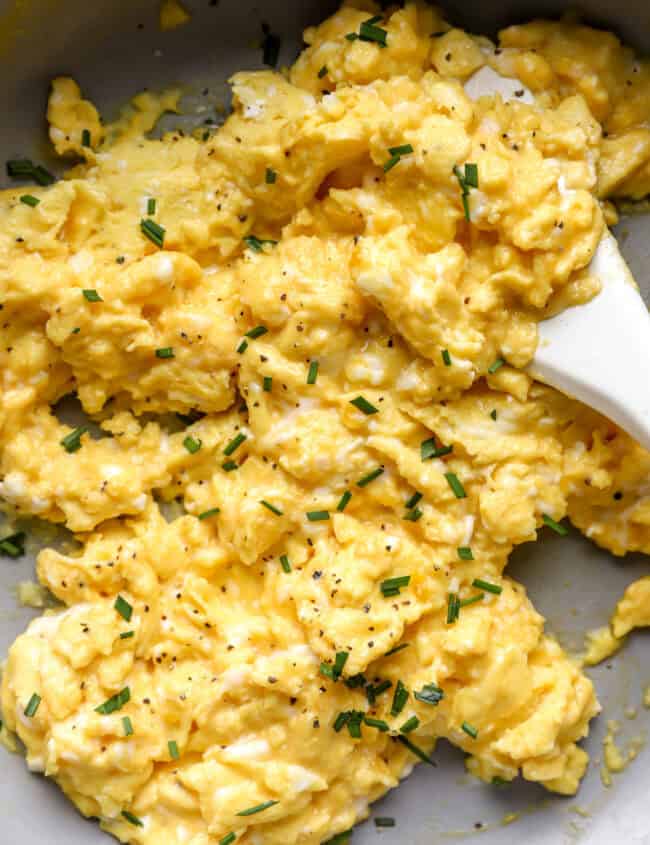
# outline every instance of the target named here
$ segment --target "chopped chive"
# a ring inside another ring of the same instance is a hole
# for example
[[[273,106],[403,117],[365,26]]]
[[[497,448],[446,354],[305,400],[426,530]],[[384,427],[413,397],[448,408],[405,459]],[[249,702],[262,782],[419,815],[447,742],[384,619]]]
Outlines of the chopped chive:
[[[409,647],[411,643],[402,643],[385,653],[383,657],[389,657]]]
[[[487,372],[490,374],[493,374],[505,364],[505,360],[502,358],[497,358],[488,368]]]
[[[25,555],[24,543],[26,536],[24,532],[17,532],[13,534],[8,535],[0,540],[0,555],[6,556],[15,559]]]
[[[177,743],[175,740],[169,740],[168,743],[168,747],[169,753],[171,758],[175,760],[179,759],[179,751]]]
[[[238,465],[235,461],[229,460],[222,463],[222,469],[227,472],[230,472],[238,469]]]
[[[268,332],[268,328],[262,325],[258,325],[245,333],[245,336],[251,339],[256,339],[261,336]]]
[[[374,480],[382,475],[385,471],[383,467],[378,467],[369,473],[358,481],[356,482],[356,486],[362,488],[370,484]]]
[[[338,733],[346,726],[349,720],[350,716],[349,711],[341,711],[337,716],[333,725],[334,730]]]
[[[458,558],[462,560],[469,561],[474,560],[473,553],[471,547],[466,546],[462,546],[457,548],[457,552]]]
[[[95,289],[83,289],[82,293],[85,299],[90,302],[102,302],[103,300],[102,298]]]
[[[265,173],[265,180],[266,184],[275,184],[277,179],[277,172],[267,166]]]
[[[493,776],[491,780],[492,785],[499,787],[508,786],[510,783],[510,781],[504,779],[499,776]]]
[[[419,503],[423,497],[423,494],[417,491],[412,494],[405,504],[405,509],[411,509],[415,507]]]
[[[363,41],[372,42],[376,43],[383,48],[387,46],[387,30],[376,26],[375,23],[370,23],[375,19],[371,18],[369,21],[365,21],[361,23],[359,31],[359,39]]]
[[[283,511],[273,505],[265,500],[260,500],[259,503],[273,513],[278,516],[283,516]]]
[[[129,639],[135,636],[135,632],[133,630],[120,633],[119,638],[123,640],[125,639]]]
[[[403,723],[399,730],[402,734],[406,734],[411,732],[419,727],[420,723],[419,719],[415,716],[411,716],[407,721]]]
[[[455,593],[448,593],[447,620],[447,624],[453,624],[458,620],[459,616],[460,603],[459,596]]]
[[[126,716],[122,718],[122,723],[124,731],[125,736],[132,736],[134,733],[133,726],[130,717]]]
[[[320,664],[320,672],[327,677],[329,677],[336,682],[340,677],[349,656],[348,651],[336,652],[335,663],[331,665],[324,662]]]
[[[264,38],[262,43],[263,57],[263,63],[271,67],[276,67],[278,61],[281,44],[281,40],[279,36],[271,32],[267,24],[262,24]]]
[[[282,568],[285,573],[288,573],[292,571],[291,565],[287,555],[285,554],[280,556],[280,561]]]
[[[350,689],[356,689],[365,686],[367,682],[365,676],[361,673],[349,677],[344,680],[345,685]]]
[[[423,511],[416,507],[409,511],[404,515],[403,519],[407,521],[417,522],[423,515]]]
[[[198,520],[204,520],[216,515],[220,513],[220,507],[215,507],[198,514]]]
[[[399,595],[401,589],[409,585],[411,578],[410,574],[403,576],[398,576],[387,579],[381,582],[380,587],[382,594],[386,597],[397,595]]]
[[[325,77],[328,73],[328,69],[327,66],[322,66],[318,72],[318,78],[321,79]]]
[[[472,583],[472,586],[484,590],[493,594],[498,595],[502,593],[503,588],[496,584],[477,578],[475,578]]]
[[[319,366],[319,362],[313,359],[310,364],[308,373],[307,378],[307,384],[312,385],[316,383],[318,372]]]
[[[347,725],[348,731],[351,738],[360,739],[362,735],[361,728],[362,723],[365,714],[361,711],[351,710]]]
[[[469,202],[469,193],[463,193],[461,196],[462,205],[463,205],[464,216],[467,221],[471,221],[471,216]]]
[[[233,832],[231,832],[228,834],[219,841],[218,845],[231,845],[236,839],[236,834]]]
[[[395,738],[422,761],[430,765],[434,766],[436,765],[426,753],[417,746],[407,739],[407,737],[402,734]]]
[[[37,165],[33,168],[32,175],[33,177],[38,184],[42,186],[47,186],[53,184],[55,181],[55,177],[46,169],[42,165]]]
[[[390,728],[387,722],[383,720],[377,719],[371,717],[365,716],[363,721],[368,727],[373,727],[382,732],[387,732]]]
[[[411,144],[405,144],[403,145],[389,148],[389,153],[393,156],[395,155],[400,156],[414,153],[414,150]]]
[[[497,410],[495,409],[493,409],[490,414],[490,416],[495,422],[497,419]]]
[[[227,445],[223,450],[223,454],[228,457],[229,457],[246,441],[247,437],[243,432],[239,432]]]
[[[466,493],[462,484],[458,478],[455,474],[451,472],[445,473],[445,477],[452,491],[457,499],[461,499],[466,497]]]
[[[446,365],[444,366],[451,366],[452,363],[450,354],[448,350],[444,348],[441,352],[441,356],[444,364]]]
[[[76,327],[71,330],[71,334],[78,334],[80,331],[80,327]]]
[[[391,716],[398,716],[406,706],[410,693],[401,680],[398,680],[394,693],[391,709]]]
[[[89,129],[83,128],[81,135],[81,145],[84,147],[91,147],[91,134]]]
[[[392,684],[390,680],[386,679],[375,685],[369,684],[365,690],[368,701],[371,705],[374,705],[377,697],[391,688]]]
[[[273,380],[271,376],[266,376],[264,377],[263,378],[263,391],[266,392],[271,392]]]
[[[450,454],[453,450],[453,445],[443,446],[437,446],[435,436],[422,442],[420,448],[422,461],[441,457]]]
[[[108,699],[99,706],[95,708],[95,712],[99,713],[103,715],[108,715],[121,709],[124,705],[130,701],[130,687],[125,687],[119,692]]]
[[[349,41],[354,41],[358,40],[359,37],[357,33],[349,33],[345,35],[345,39]]]
[[[201,449],[202,443],[201,439],[196,439],[189,435],[183,440],[183,445],[190,454],[195,454]]]
[[[12,178],[31,178],[34,167],[33,161],[26,159],[21,159],[19,160],[8,160],[6,163],[7,174]]]
[[[444,691],[434,683],[426,684],[419,692],[414,692],[414,698],[420,702],[435,706],[444,698]]]
[[[543,523],[550,528],[556,533],[561,536],[567,536],[569,532],[567,527],[558,522],[553,519],[547,514],[543,514],[542,517]]]
[[[463,608],[471,605],[480,601],[484,599],[485,594],[482,592],[471,597],[464,599],[459,602],[459,608]]]
[[[312,522],[328,520],[330,519],[330,515],[329,511],[325,510],[319,510],[313,511],[306,512],[307,519]]]
[[[464,721],[461,726],[462,730],[473,739],[476,739],[478,735],[478,731],[475,727],[468,723],[469,722]]]
[[[245,352],[248,347],[248,341],[244,338],[240,343],[236,349],[237,353],[242,354]]]
[[[68,453],[73,453],[79,450],[82,444],[81,439],[82,435],[88,432],[88,428],[86,426],[82,426],[75,429],[64,437],[60,442],[60,443]]]
[[[33,693],[27,705],[24,710],[24,715],[31,719],[35,715],[38,709],[41,702],[41,697],[37,693]]]
[[[19,198],[22,203],[31,207],[35,207],[40,203],[40,199],[32,195],[28,194],[24,194]]]
[[[163,348],[155,349],[155,354],[157,358],[162,359],[170,359],[175,357],[174,351],[172,347],[167,347]]]
[[[383,165],[383,169],[386,173],[393,169],[396,165],[400,162],[401,158],[399,155],[392,155]]]
[[[367,24],[372,25],[379,23],[382,19],[382,15],[381,15],[376,15],[364,22]]]
[[[236,815],[239,816],[249,816],[263,811],[279,803],[279,801],[275,800],[270,800],[254,806],[238,812]]]
[[[478,188],[478,167],[476,163],[466,163],[464,170],[464,184],[468,187]]]
[[[148,198],[147,203],[147,215],[154,215],[156,212],[156,198]]]
[[[370,415],[378,413],[378,409],[364,398],[365,397],[359,396],[354,399],[349,401],[359,410],[365,414]]]
[[[387,828],[395,826],[395,819],[391,817],[375,817],[374,822],[376,827],[381,828]]]
[[[352,497],[352,493],[346,490],[341,497],[337,505],[336,510],[340,512],[344,511]]]
[[[155,245],[161,248],[163,247],[166,230],[161,225],[150,219],[141,219],[140,224],[141,233],[150,240]]]
[[[277,245],[278,241],[270,239],[260,239],[253,235],[250,235],[243,238],[244,243],[252,250],[259,253],[263,252],[263,247],[268,244],[272,246]]]
[[[456,177],[461,188],[462,203],[466,220],[470,221],[470,215],[469,198],[470,188],[478,188],[478,166],[474,163],[465,163],[464,175],[458,166],[454,166],[453,172]]]
[[[120,265],[124,264],[126,259],[125,256],[121,255],[116,258],[116,263]]]
[[[135,826],[140,827],[144,826],[142,821],[136,816],[128,811],[123,810],[121,814],[127,822]]]
[[[131,620],[133,609],[129,602],[124,599],[121,595],[118,595],[115,601],[114,605],[114,609],[128,622]]]

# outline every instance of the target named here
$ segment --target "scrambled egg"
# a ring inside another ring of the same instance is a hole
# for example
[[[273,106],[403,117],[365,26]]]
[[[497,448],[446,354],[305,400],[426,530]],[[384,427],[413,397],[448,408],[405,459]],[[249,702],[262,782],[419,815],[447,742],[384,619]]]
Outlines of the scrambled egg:
[[[290,70],[235,74],[233,112],[219,132],[147,138],[160,113],[177,107],[178,93],[139,95],[119,122],[107,126],[71,79],[54,79],[47,112],[55,151],[83,160],[53,185],[12,187],[0,196],[0,494],[14,514],[35,515],[71,529],[79,544],[70,554],[45,548],[38,558],[39,582],[66,606],[35,619],[11,648],[1,690],[4,721],[25,743],[28,767],[53,777],[78,808],[125,843],[317,844],[349,828],[444,737],[466,752],[469,771],[488,782],[522,776],[563,794],[575,793],[588,761],[578,744],[599,708],[591,682],[549,635],[522,587],[503,574],[511,549],[565,518],[615,554],[650,549],[650,456],[613,424],[527,376],[541,318],[596,293],[587,267],[614,208],[606,198],[645,196],[650,190],[650,65],[640,62],[612,36],[569,21],[511,27],[500,34],[500,47],[451,27],[429,7],[409,3],[402,9],[347,6],[305,35],[307,47]],[[461,85],[483,64],[519,79],[538,95],[534,105],[487,96],[473,104]],[[620,603],[613,636],[650,621],[650,586],[642,581]],[[72,391],[97,429],[70,429],[53,410]],[[184,514],[167,521],[159,502],[182,501]]]

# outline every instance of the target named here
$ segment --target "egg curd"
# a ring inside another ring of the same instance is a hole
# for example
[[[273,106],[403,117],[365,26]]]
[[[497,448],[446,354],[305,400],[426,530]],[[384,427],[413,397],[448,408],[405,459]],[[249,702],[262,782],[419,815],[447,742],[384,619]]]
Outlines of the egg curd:
[[[639,61],[612,36],[568,21],[511,27],[494,43],[452,28],[430,7],[411,4],[386,11],[349,5],[304,35],[307,46],[291,69],[235,74],[233,112],[219,131],[147,137],[162,111],[177,108],[178,92],[139,95],[118,122],[106,126],[72,79],[54,79],[47,113],[55,151],[82,159],[60,182],[8,189],[0,196],[0,444],[0,494],[14,515],[33,515],[65,526],[77,536],[74,551],[43,550],[38,557],[39,581],[65,605],[34,620],[11,648],[2,683],[3,720],[25,745],[28,766],[55,779],[76,806],[120,840],[145,845],[315,845],[349,829],[420,760],[431,762],[436,739],[443,736],[466,753],[469,772],[490,783],[522,776],[560,794],[574,794],[589,760],[578,744],[599,708],[591,682],[545,630],[523,587],[502,574],[514,545],[535,540],[544,525],[564,534],[563,517],[614,554],[650,549],[650,455],[604,418],[531,379],[524,369],[534,353],[540,319],[599,290],[586,270],[606,224],[617,217],[607,197],[643,198],[650,190],[650,65]],[[461,86],[484,64],[519,79],[537,95],[534,105],[487,96],[473,104]],[[650,580],[631,587],[618,608],[612,638],[650,621]],[[61,423],[52,406],[73,392],[97,430]],[[11,162],[12,174],[50,179],[31,163]],[[164,518],[160,501],[182,501],[183,516]]]

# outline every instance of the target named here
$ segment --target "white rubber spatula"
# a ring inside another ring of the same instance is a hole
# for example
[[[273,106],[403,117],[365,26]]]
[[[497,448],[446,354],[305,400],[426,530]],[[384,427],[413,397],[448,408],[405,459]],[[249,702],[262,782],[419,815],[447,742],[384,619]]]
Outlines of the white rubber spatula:
[[[650,450],[650,315],[639,293],[638,288],[619,250],[614,236],[606,230],[590,264],[589,272],[599,279],[602,287],[600,293],[587,303],[573,307],[539,324],[539,344],[533,360],[528,369],[532,376],[595,409],[615,422],[646,448]],[[485,66],[465,83],[465,91],[471,99],[499,93],[504,100],[533,103],[535,98],[518,80],[501,76]]]

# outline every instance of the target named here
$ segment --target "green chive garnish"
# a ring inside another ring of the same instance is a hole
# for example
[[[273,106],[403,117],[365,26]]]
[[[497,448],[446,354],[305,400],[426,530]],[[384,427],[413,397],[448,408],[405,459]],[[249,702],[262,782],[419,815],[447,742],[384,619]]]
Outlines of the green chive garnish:
[[[543,514],[542,517],[543,523],[550,528],[556,533],[561,536],[567,536],[569,532],[568,531],[567,527],[558,522],[553,519],[547,514]]]
[[[140,223],[140,227],[142,234],[158,247],[162,248],[164,243],[165,233],[166,230],[160,225],[151,219],[141,219]]]
[[[190,454],[195,454],[201,449],[202,443],[201,439],[196,439],[189,435],[183,440],[183,445]]]
[[[133,736],[134,732],[133,726],[130,717],[126,716],[122,718],[122,723],[124,731],[125,736]]]
[[[328,69],[326,66],[322,66],[318,72],[318,78],[321,79],[325,77],[328,73]]]
[[[287,555],[283,554],[280,558],[280,562],[283,570],[285,573],[289,573],[292,571],[291,567],[290,562]]]
[[[459,602],[459,608],[463,608],[471,605],[475,603],[479,602],[485,598],[485,594],[482,592],[471,597],[464,599]]]
[[[476,163],[465,163],[464,181],[465,185],[469,187],[478,188],[478,167]]]
[[[133,630],[120,633],[119,638],[123,640],[125,639],[129,639],[135,636],[135,632]]]
[[[349,401],[359,410],[365,414],[370,415],[378,413],[378,409],[369,402],[362,396],[359,396],[354,399]]]
[[[42,186],[50,185],[55,181],[55,177],[41,165],[36,165],[29,160],[25,159],[7,161],[6,165],[8,174],[11,178],[20,179],[32,179]]]
[[[27,535],[23,532],[17,532],[13,534],[8,535],[0,540],[0,555],[6,556],[15,559],[25,555],[24,542]]]
[[[411,643],[402,643],[385,653],[384,657],[386,658],[391,656],[409,647]]]
[[[179,751],[177,743],[175,740],[169,740],[168,743],[168,747],[169,753],[171,758],[175,760],[179,759]]]
[[[341,711],[337,716],[335,721],[333,725],[334,730],[338,733],[346,726],[349,720],[350,716],[349,711]]]
[[[228,457],[229,457],[246,441],[247,437],[244,433],[240,432],[227,444],[223,451],[223,454]]]
[[[403,156],[403,155],[412,154],[414,150],[411,144],[405,144],[398,146],[389,148],[388,152],[392,155]]]
[[[260,500],[259,503],[273,513],[278,516],[283,516],[283,511],[273,505],[265,500]]]
[[[277,173],[272,169],[267,167],[265,174],[265,180],[266,184],[275,184],[277,179]]]
[[[340,512],[344,511],[352,497],[352,493],[346,490],[341,497],[337,505],[336,510]]]
[[[401,589],[409,585],[411,578],[409,574],[404,576],[398,576],[387,579],[381,582],[380,587],[382,593],[384,597],[391,597],[400,594]]]
[[[155,354],[157,358],[162,359],[170,359],[175,357],[174,351],[172,347],[167,347],[163,348],[155,349]]]
[[[260,239],[252,235],[249,235],[243,239],[246,245],[252,250],[259,253],[263,252],[263,247],[268,244],[272,246],[277,245],[278,241],[270,239]]]
[[[452,363],[450,354],[448,350],[444,348],[441,352],[441,356],[444,364],[446,365],[444,366],[451,366]]]
[[[129,602],[124,599],[121,595],[118,595],[114,604],[114,609],[128,622],[131,620],[133,609]]]
[[[385,472],[384,467],[378,467],[362,478],[356,482],[356,486],[362,488],[366,486]]]
[[[423,461],[444,456],[451,453],[453,450],[453,445],[443,446],[437,446],[435,436],[422,442],[420,447],[421,453],[421,460]]]
[[[408,521],[417,522],[423,515],[423,511],[417,507],[409,511],[404,515],[403,519]]]
[[[102,298],[95,289],[83,289],[82,293],[85,299],[90,302],[102,302],[103,300]]]
[[[405,509],[411,509],[415,507],[419,503],[423,497],[423,494],[417,491],[412,494],[405,504]]]
[[[420,723],[419,719],[415,716],[412,716],[405,722],[403,724],[399,729],[402,734],[406,734],[411,732],[419,727]]]
[[[91,134],[89,129],[83,128],[81,135],[81,143],[83,147],[91,147]]]
[[[319,366],[319,362],[315,360],[312,360],[309,367],[307,378],[307,384],[312,385],[316,383],[318,372]]]
[[[420,702],[435,706],[444,698],[444,691],[434,683],[426,684],[419,692],[414,692],[414,698]]]
[[[495,422],[497,419],[497,410],[495,409],[493,409],[490,414],[490,416]]]
[[[128,811],[124,810],[121,814],[127,822],[135,826],[142,827],[144,826],[142,821],[136,816]]]
[[[474,559],[471,547],[466,546],[462,546],[457,548],[458,558],[462,560],[469,561],[474,560]]]
[[[35,207],[40,203],[40,199],[32,195],[24,194],[19,198],[22,203],[31,207]]]
[[[325,676],[330,678],[335,681],[339,679],[349,656],[348,651],[336,652],[335,662],[331,665],[324,662],[320,664],[320,672]]]
[[[386,679],[375,685],[368,684],[365,690],[366,696],[370,705],[374,705],[377,697],[391,688],[392,684],[390,680]]]
[[[361,23],[358,36],[360,40],[370,42],[376,43],[383,48],[387,47],[387,30],[376,26],[375,23],[382,19],[379,15]]]
[[[238,469],[238,465],[235,461],[229,460],[222,463],[222,469],[227,472],[230,472]]]
[[[490,374],[493,374],[505,364],[505,360],[502,358],[497,358],[488,368],[487,372]]]
[[[88,429],[86,426],[82,426],[75,429],[63,438],[60,443],[68,453],[73,453],[77,451],[82,447],[81,438],[83,434],[87,433]]]
[[[268,332],[268,328],[262,325],[258,325],[245,333],[245,336],[251,339],[255,339],[267,333]]]
[[[35,715],[38,709],[41,702],[41,698],[37,693],[33,693],[24,711],[24,715],[31,719]]]
[[[243,339],[238,346],[236,350],[238,354],[243,354],[246,350],[248,347],[248,341],[245,339]]]
[[[459,617],[460,603],[459,596],[454,593],[448,593],[447,620],[447,624],[452,624],[457,621]]]
[[[218,845],[231,845],[236,839],[236,834],[233,832],[231,832],[228,834],[219,841]]]
[[[428,755],[404,736],[405,735],[400,735],[395,738],[421,760],[426,763],[433,766],[435,765]]]
[[[263,388],[264,392],[271,392],[272,388],[273,379],[269,376],[265,376],[264,378],[263,376]]]
[[[498,595],[502,593],[503,588],[499,585],[477,578],[473,580],[472,585],[477,588],[493,594]]]
[[[361,711],[351,710],[353,711],[349,711],[349,718],[347,724],[349,734],[352,738],[359,739],[361,738],[361,727],[365,714]]]
[[[368,726],[373,727],[377,729],[382,732],[387,732],[390,728],[387,722],[383,720],[377,719],[371,717],[365,716],[364,719],[364,723]]]
[[[493,776],[491,780],[492,785],[499,787],[508,786],[511,782],[498,776]]]
[[[154,215],[156,212],[156,198],[148,198],[147,203],[147,215]]]
[[[306,513],[307,519],[312,522],[328,520],[330,519],[330,515],[329,511],[325,510],[319,510],[315,511],[311,511]]]
[[[401,157],[397,155],[392,156],[384,163],[383,168],[384,172],[388,172],[400,162]]]
[[[452,491],[457,499],[461,499],[466,497],[466,493],[462,484],[456,475],[451,472],[447,472],[449,473],[445,473],[445,477]]]
[[[95,708],[95,712],[99,713],[103,715],[108,715],[121,709],[124,705],[130,701],[130,691],[129,687],[125,687],[119,692],[108,699],[99,706]]]
[[[478,735],[478,731],[475,727],[468,723],[469,722],[464,721],[461,726],[462,730],[473,739],[476,739]]]
[[[279,801],[275,800],[270,800],[265,802],[246,809],[238,812],[236,815],[239,816],[249,816],[263,811],[279,803]]]
[[[409,692],[401,680],[398,680],[394,693],[391,709],[391,716],[396,716],[400,714],[405,707],[409,697]]]
[[[464,169],[464,175],[458,166],[454,166],[453,171],[460,185],[462,193],[462,202],[466,221],[470,219],[469,198],[470,188],[478,188],[478,166],[474,163],[466,163]]]
[[[204,520],[216,515],[220,514],[220,508],[215,507],[198,514],[198,520]]]

